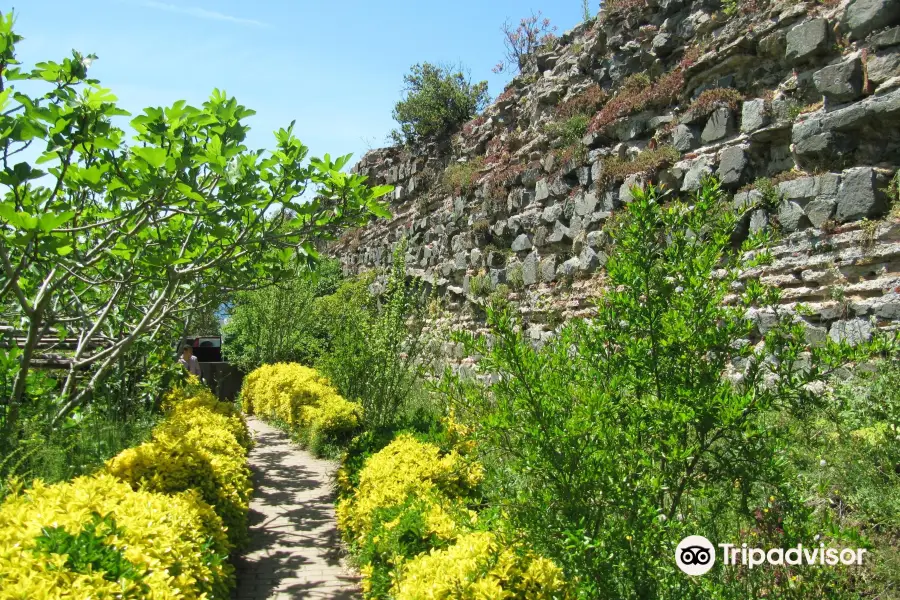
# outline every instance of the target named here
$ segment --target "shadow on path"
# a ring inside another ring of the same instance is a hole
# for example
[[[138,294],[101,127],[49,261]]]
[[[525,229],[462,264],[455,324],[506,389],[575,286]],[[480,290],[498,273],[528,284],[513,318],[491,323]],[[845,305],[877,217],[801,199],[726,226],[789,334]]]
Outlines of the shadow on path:
[[[285,434],[251,417],[248,422],[256,441],[249,458],[255,489],[250,508],[250,542],[244,553],[237,561],[237,587],[233,596],[234,600],[311,599],[350,600],[359,598],[358,577],[344,567],[344,554],[335,522],[332,474],[336,466],[333,462],[319,459],[293,445]]]

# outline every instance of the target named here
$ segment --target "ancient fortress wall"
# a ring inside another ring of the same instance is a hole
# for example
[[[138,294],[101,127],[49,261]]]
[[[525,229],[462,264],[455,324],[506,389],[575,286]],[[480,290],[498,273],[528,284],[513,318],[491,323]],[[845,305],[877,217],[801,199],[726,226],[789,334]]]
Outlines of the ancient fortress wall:
[[[736,14],[727,14],[717,0],[625,0],[612,12],[566,33],[552,50],[541,51],[484,114],[466,125],[450,144],[410,152],[390,147],[369,152],[354,168],[375,183],[396,185],[390,204],[394,217],[348,234],[330,249],[353,272],[387,264],[396,241],[407,236],[409,272],[435,281],[456,326],[478,329],[483,323],[482,305],[491,294],[505,296],[519,307],[534,341],[546,339],[565,318],[590,314],[592,296],[603,283],[603,267],[612,241],[604,232],[604,224],[630,197],[631,185],[650,181],[686,192],[697,189],[704,174],[717,174],[738,205],[746,208],[743,232],[770,228],[778,234],[774,263],[762,269],[762,281],[781,287],[786,309],[803,302],[810,340],[866,338],[874,327],[900,323],[900,220],[890,186],[900,164],[900,0],[854,0],[846,3],[739,1]],[[574,141],[563,125],[576,113],[589,115],[589,131]]]

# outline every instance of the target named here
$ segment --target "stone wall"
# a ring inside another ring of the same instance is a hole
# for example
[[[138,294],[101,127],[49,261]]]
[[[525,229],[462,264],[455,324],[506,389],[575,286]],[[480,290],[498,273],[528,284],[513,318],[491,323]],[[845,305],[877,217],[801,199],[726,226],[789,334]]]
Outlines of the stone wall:
[[[740,234],[768,228],[778,234],[774,264],[750,275],[781,288],[787,309],[803,302],[810,340],[867,338],[873,326],[892,327],[900,320],[900,220],[892,214],[891,181],[900,165],[900,0],[855,0],[845,3],[741,1],[736,14],[727,15],[717,0],[622,0],[598,19],[566,33],[555,47],[538,53],[493,104],[444,147],[434,145],[414,152],[389,147],[367,153],[354,169],[375,183],[396,185],[390,201],[394,217],[348,234],[330,249],[352,273],[387,264],[396,241],[408,237],[408,269],[436,283],[456,326],[479,329],[487,296],[499,293],[517,304],[535,341],[545,340],[564,319],[591,313],[591,297],[603,282],[603,269],[610,243],[603,228],[610,215],[630,199],[630,187],[652,181],[687,193],[698,188],[704,174],[717,174],[744,213]],[[769,319],[759,314],[760,330]]]

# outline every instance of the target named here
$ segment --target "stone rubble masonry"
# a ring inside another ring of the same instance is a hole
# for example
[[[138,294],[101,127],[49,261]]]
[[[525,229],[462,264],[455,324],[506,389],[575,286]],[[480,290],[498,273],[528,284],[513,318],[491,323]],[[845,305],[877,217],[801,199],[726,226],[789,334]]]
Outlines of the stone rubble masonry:
[[[852,0],[831,7],[776,0],[753,14],[726,17],[705,0],[663,0],[636,6],[628,16],[582,24],[561,36],[559,44],[532,57],[503,96],[451,142],[414,149],[384,148],[368,152],[353,169],[374,183],[398,186],[389,206],[394,216],[345,235],[328,249],[351,273],[388,265],[394,245],[404,236],[409,239],[409,274],[435,282],[453,326],[484,332],[482,299],[472,295],[468,281],[477,274],[494,289],[505,281],[537,344],[545,343],[562,319],[591,315],[592,299],[603,286],[605,262],[615,242],[604,233],[605,223],[632,198],[632,187],[656,183],[687,194],[699,188],[705,175],[717,175],[744,214],[737,235],[776,228],[775,263],[747,274],[782,288],[782,303],[791,311],[798,302],[808,306],[802,317],[811,344],[830,338],[855,342],[869,337],[875,328],[896,328],[900,323],[900,222],[892,216],[888,184],[900,165],[900,0]],[[679,71],[684,83],[673,102],[652,104],[584,136],[581,150],[564,152],[564,141],[552,137],[557,107],[597,84],[612,98],[628,76],[647,72],[655,78]],[[507,150],[515,166],[498,186],[487,184],[496,168],[488,156],[471,189],[456,195],[441,184],[446,166],[486,156],[489,145]],[[743,100],[691,106],[704,90],[733,87]],[[464,371],[471,370],[473,360],[449,343],[447,359]],[[765,196],[753,186],[761,178],[773,178],[775,198]],[[679,68],[688,48],[691,62]]]

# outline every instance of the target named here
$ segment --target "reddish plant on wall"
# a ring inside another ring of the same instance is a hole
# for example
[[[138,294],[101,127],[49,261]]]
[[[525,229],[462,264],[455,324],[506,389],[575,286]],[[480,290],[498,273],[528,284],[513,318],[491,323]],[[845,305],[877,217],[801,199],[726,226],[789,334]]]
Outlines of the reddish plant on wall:
[[[720,107],[725,106],[735,111],[740,105],[743,100],[742,94],[734,88],[714,88],[703,91],[691,104],[688,108],[687,112],[704,114],[708,114]]]
[[[557,39],[555,34],[556,26],[551,27],[549,19],[542,18],[542,14],[539,10],[538,13],[522,19],[514,30],[509,20],[500,28],[503,33],[506,52],[504,59],[493,68],[495,73],[503,72],[508,66],[515,65],[520,72],[525,65],[528,56],[542,46],[551,44]]]
[[[505,188],[513,184],[516,178],[525,170],[525,166],[513,157],[509,145],[496,136],[488,142],[484,164],[490,169],[483,180],[487,185],[487,194],[494,199],[506,194]]]
[[[646,75],[640,74],[629,77],[618,91],[593,118],[588,131],[597,132],[618,119],[651,107],[662,107],[666,106],[675,100],[683,89],[684,83],[684,69],[680,66],[651,83]]]
[[[513,87],[510,87],[506,89],[497,98],[496,103],[501,103],[506,101],[510,99],[514,96],[515,90]]]
[[[600,16],[603,21],[607,20],[614,17],[625,17],[632,13],[640,10],[649,4],[648,0],[605,0],[602,5]]]
[[[468,122],[464,125],[462,130],[464,137],[470,137],[474,131],[474,129],[483,125],[486,121],[486,117],[482,116],[478,116]]]
[[[569,99],[561,103],[556,107],[555,112],[556,117],[560,119],[567,119],[581,115],[592,115],[601,108],[608,98],[607,94],[598,84],[593,84],[581,92]]]

